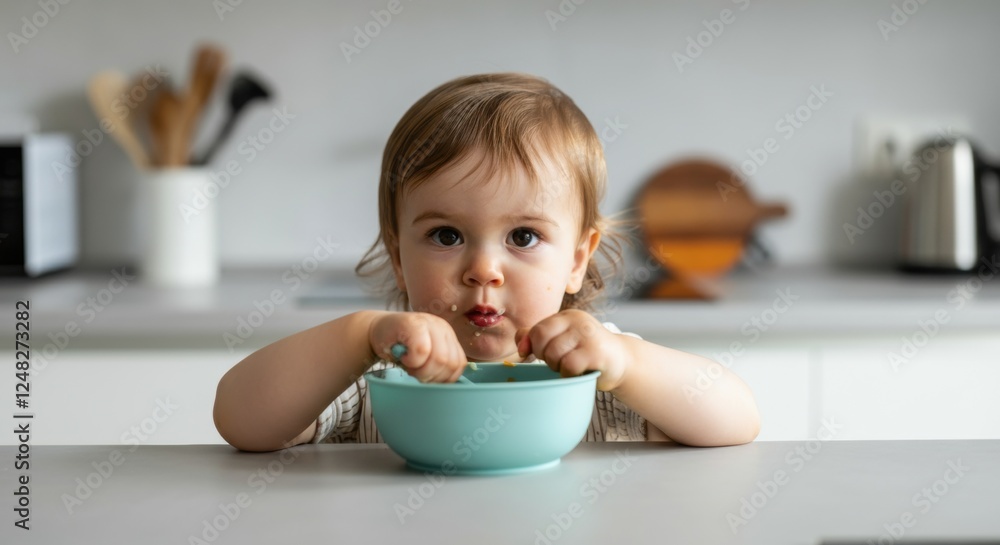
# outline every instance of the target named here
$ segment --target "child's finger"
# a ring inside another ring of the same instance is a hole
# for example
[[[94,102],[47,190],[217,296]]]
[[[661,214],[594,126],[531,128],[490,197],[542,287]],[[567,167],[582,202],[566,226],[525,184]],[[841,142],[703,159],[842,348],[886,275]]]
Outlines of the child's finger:
[[[549,363],[550,355],[546,353],[549,349],[552,340],[559,336],[569,328],[568,323],[561,316],[557,314],[542,320],[533,326],[526,336],[528,339],[527,354],[533,354]]]
[[[420,369],[426,367],[413,356],[407,357],[409,350],[407,346],[400,342],[396,342],[389,350],[394,361],[402,365],[408,373],[416,378],[421,374]]]
[[[432,358],[419,372],[416,376],[421,382],[428,383],[446,382],[452,372],[452,368],[442,363],[439,358]]]
[[[457,381],[459,376],[463,373],[467,365],[468,361],[465,351],[456,337],[451,346],[451,359],[457,363],[455,372],[450,378],[449,382]]]
[[[556,335],[548,340],[542,348],[541,358],[547,363],[556,371],[562,372],[562,367],[563,359],[580,345],[581,340],[578,334],[570,328]]]
[[[446,382],[453,373],[456,366],[456,347],[458,343],[453,331],[447,323],[438,324],[432,321],[423,333],[422,337],[426,339],[426,354],[421,356],[419,364],[415,360],[408,371],[410,375],[425,383],[438,382]]]
[[[427,371],[421,373],[421,369],[427,364],[432,348],[432,342],[429,334],[425,329],[421,328],[407,333],[400,334],[397,341],[393,346],[397,344],[401,344],[405,346],[405,353],[399,360],[410,375],[418,378]]]
[[[433,364],[438,368],[438,372],[430,379],[435,382],[452,382],[457,379],[457,375],[465,365],[465,356],[457,337],[449,325],[444,325],[433,333],[434,345]]]
[[[529,333],[531,329],[525,328],[521,328],[515,334],[515,341],[518,353],[519,356],[523,358],[531,354],[532,349],[532,345]]]
[[[593,361],[587,351],[583,349],[582,345],[577,345],[577,347],[562,355],[559,361],[559,372],[562,377],[569,377],[578,376],[589,370]]]

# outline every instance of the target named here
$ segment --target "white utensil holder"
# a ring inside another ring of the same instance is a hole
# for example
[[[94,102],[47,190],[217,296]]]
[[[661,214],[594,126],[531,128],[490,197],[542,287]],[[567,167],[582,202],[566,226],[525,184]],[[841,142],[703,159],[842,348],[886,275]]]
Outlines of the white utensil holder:
[[[218,281],[219,267],[217,244],[217,203],[219,186],[212,181],[209,170],[200,168],[174,168],[145,172],[140,181],[141,220],[144,224],[140,269],[144,280],[150,284],[165,287],[196,287],[212,285]]]

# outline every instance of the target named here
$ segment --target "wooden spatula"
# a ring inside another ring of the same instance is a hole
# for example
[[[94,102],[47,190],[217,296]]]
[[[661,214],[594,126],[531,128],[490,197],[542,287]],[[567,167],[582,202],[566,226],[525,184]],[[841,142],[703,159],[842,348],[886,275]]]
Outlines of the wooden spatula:
[[[107,120],[111,128],[111,135],[125,151],[137,168],[146,168],[150,165],[149,155],[140,140],[129,120],[124,116],[120,115],[121,111],[113,107],[115,101],[126,95],[130,88],[129,82],[125,75],[115,70],[107,70],[92,77],[89,82],[87,91],[89,102],[99,120]]]

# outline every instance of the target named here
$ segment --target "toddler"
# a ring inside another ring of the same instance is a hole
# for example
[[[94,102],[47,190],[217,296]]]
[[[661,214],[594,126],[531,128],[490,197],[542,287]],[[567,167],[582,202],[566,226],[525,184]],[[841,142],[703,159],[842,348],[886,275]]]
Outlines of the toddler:
[[[742,381],[716,362],[648,342],[595,319],[587,311],[604,286],[595,253],[614,263],[618,256],[608,223],[598,209],[607,181],[601,142],[589,122],[571,99],[543,79],[521,74],[503,73],[461,77],[437,87],[413,105],[394,128],[384,151],[379,189],[380,236],[358,266],[359,275],[384,275],[386,291],[402,311],[360,311],[303,331],[258,350],[232,368],[219,382],[214,412],[216,427],[225,440],[241,450],[268,451],[308,442],[377,442],[381,440],[372,418],[364,372],[397,364],[423,382],[456,382],[469,361],[541,361],[565,377],[599,369],[595,409],[585,440],[671,440],[695,446],[733,445],[753,441],[760,427],[754,397]],[[408,348],[402,355],[391,350],[398,343]],[[716,376],[707,387],[697,377]]]

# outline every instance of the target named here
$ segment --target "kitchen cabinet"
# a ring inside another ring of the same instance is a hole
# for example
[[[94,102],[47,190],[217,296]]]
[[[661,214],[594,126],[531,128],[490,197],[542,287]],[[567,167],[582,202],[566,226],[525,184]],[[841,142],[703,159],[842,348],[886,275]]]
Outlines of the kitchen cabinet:
[[[971,336],[936,337],[906,360],[890,358],[889,353],[901,354],[902,336],[895,338],[883,338],[859,341],[828,347],[823,351],[823,362],[818,381],[824,414],[834,417],[843,427],[837,439],[990,439],[1000,437],[1000,397],[996,394],[1000,381],[1000,339]]]
[[[820,359],[817,351],[799,343],[788,343],[772,342],[741,348],[739,355],[718,348],[728,346],[724,343],[712,344],[704,343],[693,345],[670,343],[669,339],[653,339],[651,341],[713,359],[726,365],[731,357],[732,363],[726,366],[747,383],[753,392],[760,412],[762,425],[758,440],[800,440],[810,437],[815,431],[813,424],[818,418],[813,402],[815,398],[810,384],[815,376],[814,364]]]
[[[812,385],[818,353],[812,349],[797,347],[765,347],[747,348],[743,356],[736,358],[730,369],[744,380],[750,387],[754,394],[762,420],[758,440],[787,440],[794,437],[799,440],[815,436],[819,417],[813,404]]]
[[[224,373],[247,354],[224,351],[142,350],[67,350],[55,361],[33,376],[30,412],[34,413],[31,442],[40,445],[67,444],[85,445],[222,443],[222,439],[215,429],[212,416],[216,385]],[[13,392],[14,378],[8,372],[0,375],[0,392]],[[11,433],[2,437],[3,444],[11,444]]]
[[[731,369],[748,383],[756,397],[763,421],[759,440],[802,440],[815,438],[825,422],[836,423],[834,440],[1000,439],[1000,396],[995,395],[1000,382],[1000,339],[986,332],[936,335],[914,351],[903,349],[904,338],[912,338],[912,331],[899,334],[773,338],[748,348],[743,355],[734,359]],[[703,342],[673,347],[720,360],[720,353]]]

